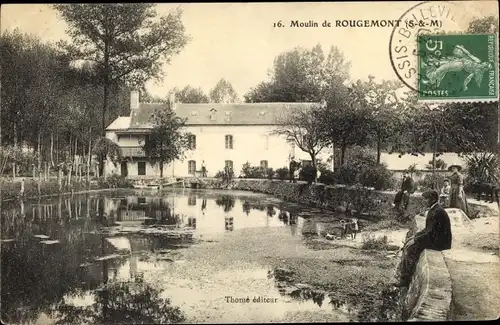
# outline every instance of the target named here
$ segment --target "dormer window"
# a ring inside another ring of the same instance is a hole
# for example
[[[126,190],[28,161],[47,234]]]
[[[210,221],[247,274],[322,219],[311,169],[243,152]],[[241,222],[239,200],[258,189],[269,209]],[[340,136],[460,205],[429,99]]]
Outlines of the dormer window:
[[[210,119],[213,121],[217,120],[216,119],[216,114],[217,110],[215,108],[211,108],[213,109],[210,109]]]

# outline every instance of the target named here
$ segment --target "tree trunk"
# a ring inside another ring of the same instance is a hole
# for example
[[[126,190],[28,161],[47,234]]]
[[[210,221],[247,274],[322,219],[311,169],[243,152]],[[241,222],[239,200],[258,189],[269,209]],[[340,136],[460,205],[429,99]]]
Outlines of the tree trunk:
[[[90,126],[89,131],[89,136],[88,149],[87,166],[87,186],[91,185],[90,184],[90,172],[91,154],[92,156],[91,149],[91,145],[92,141],[91,136],[91,132],[92,128]]]
[[[347,146],[346,141],[342,141],[341,150],[341,158],[340,165],[343,166],[345,162],[345,156],[347,148]]]
[[[59,134],[56,134],[56,164],[59,164]]]
[[[333,141],[332,143],[332,172],[336,171],[335,170],[335,145]]]
[[[105,41],[104,48],[104,58],[103,92],[103,105],[101,121],[102,125],[101,135],[104,137],[106,136],[106,130],[105,132],[106,127],[105,123],[106,123],[105,119],[108,105],[109,85],[109,42]],[[99,174],[103,176],[104,170],[104,162],[105,158],[104,155],[100,155],[99,160],[100,158],[99,165]]]
[[[61,194],[62,190],[62,170],[60,169],[57,171],[58,175],[58,185],[59,191]]]
[[[313,168],[316,170],[317,166],[316,165],[316,155],[313,153],[309,153],[312,161]],[[317,171],[314,176],[314,183],[318,182],[317,181]]]
[[[68,190],[70,190],[71,186],[71,182],[72,172],[73,165],[71,164],[69,164],[68,178],[67,183]]]
[[[16,160],[17,142],[17,128],[15,123],[14,125],[14,131],[13,129],[14,135],[14,150],[13,155],[12,170],[13,178],[15,181],[16,175]]]
[[[380,164],[381,158],[381,140],[380,135],[377,135],[377,164]]]
[[[50,158],[51,166],[54,166],[53,152],[54,150],[54,136],[52,131],[50,134]]]
[[[160,167],[160,179],[164,178],[163,177],[163,161],[160,161],[159,165]]]
[[[432,169],[434,184],[434,189],[437,190],[438,190],[438,183],[436,171],[436,156],[438,144],[438,138],[436,134],[435,136],[433,148],[432,163]]]

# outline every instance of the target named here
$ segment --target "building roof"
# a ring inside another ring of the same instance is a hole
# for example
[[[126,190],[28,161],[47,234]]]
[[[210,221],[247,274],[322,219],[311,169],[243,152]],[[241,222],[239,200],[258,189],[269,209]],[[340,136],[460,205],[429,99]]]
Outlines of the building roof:
[[[288,110],[295,108],[308,109],[317,103],[249,103],[227,104],[214,103],[204,104],[189,104],[175,103],[175,109],[176,115],[181,118],[187,118],[186,125],[275,125],[277,117]],[[107,129],[117,130],[116,123],[120,126],[126,123],[129,129],[136,129],[151,128],[151,117],[156,109],[167,109],[168,104],[152,103],[141,103],[138,109],[132,109],[129,117],[120,117],[111,124]]]
[[[125,130],[129,128],[131,119],[130,116],[120,116],[111,123],[107,128],[107,130]]]

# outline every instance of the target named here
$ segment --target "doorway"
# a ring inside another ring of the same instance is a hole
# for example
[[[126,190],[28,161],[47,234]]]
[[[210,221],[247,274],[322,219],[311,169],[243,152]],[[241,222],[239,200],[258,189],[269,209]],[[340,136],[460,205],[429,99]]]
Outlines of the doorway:
[[[128,167],[127,162],[121,162],[121,176],[123,177],[127,177],[128,175]]]

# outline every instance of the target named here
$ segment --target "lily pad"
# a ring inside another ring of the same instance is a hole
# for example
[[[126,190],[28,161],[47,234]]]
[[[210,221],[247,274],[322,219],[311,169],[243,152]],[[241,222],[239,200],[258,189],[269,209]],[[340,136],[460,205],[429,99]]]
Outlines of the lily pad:
[[[2,243],[6,243],[15,241],[15,239],[2,239],[0,242]]]
[[[34,237],[42,239],[49,239],[50,237],[51,236],[43,235],[34,235]]]
[[[48,245],[59,243],[60,243],[59,240],[43,240],[45,241],[40,241],[40,243]]]
[[[110,255],[100,257],[96,257],[95,259],[96,261],[100,261],[119,258],[122,256],[118,254],[112,254]]]

